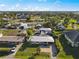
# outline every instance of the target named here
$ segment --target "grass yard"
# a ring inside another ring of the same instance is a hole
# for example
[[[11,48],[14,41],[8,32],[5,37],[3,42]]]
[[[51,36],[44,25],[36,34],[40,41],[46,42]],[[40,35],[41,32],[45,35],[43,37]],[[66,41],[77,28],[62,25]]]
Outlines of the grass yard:
[[[68,24],[66,30],[74,30],[74,28],[72,28],[72,27],[69,23],[69,26]],[[78,28],[79,30],[79,24],[75,24],[77,30]]]
[[[18,31],[19,30],[13,30],[9,29],[11,30],[0,30],[0,33],[3,33],[4,36],[13,36],[17,35]]]
[[[14,24],[19,22],[18,18],[17,20],[8,20],[8,23]]]
[[[0,48],[0,51],[10,51],[11,48]]]
[[[34,58],[37,59],[50,59],[50,58],[49,54],[44,53],[40,53],[40,55],[38,55]]]
[[[36,50],[36,48],[28,48],[23,51],[18,51],[15,56],[17,58],[28,59],[31,55],[32,57],[33,52],[37,51]]]
[[[9,54],[9,51],[12,49],[10,48],[0,48],[0,57],[3,57]]]
[[[49,58],[49,54],[44,53],[41,53],[37,55],[36,56],[37,48],[40,46],[36,44],[37,45],[33,45],[29,43],[24,43],[24,44],[21,48],[16,54],[15,56],[16,58],[27,59],[32,59],[30,58],[34,59],[32,58],[37,59],[49,59],[50,57]]]

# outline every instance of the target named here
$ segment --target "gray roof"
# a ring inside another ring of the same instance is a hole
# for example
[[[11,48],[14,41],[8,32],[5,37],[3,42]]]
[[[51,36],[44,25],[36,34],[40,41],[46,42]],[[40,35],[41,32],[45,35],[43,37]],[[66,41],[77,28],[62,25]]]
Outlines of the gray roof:
[[[24,38],[25,37],[17,36],[2,36],[4,37],[0,37],[0,42],[23,42]]]
[[[28,39],[32,42],[54,42],[54,38],[50,36],[32,36]]]
[[[75,30],[73,30],[65,32],[66,36],[73,42],[79,42],[79,32]]]
[[[38,30],[43,31],[41,30],[46,31],[52,31],[52,29],[50,28],[41,28]]]

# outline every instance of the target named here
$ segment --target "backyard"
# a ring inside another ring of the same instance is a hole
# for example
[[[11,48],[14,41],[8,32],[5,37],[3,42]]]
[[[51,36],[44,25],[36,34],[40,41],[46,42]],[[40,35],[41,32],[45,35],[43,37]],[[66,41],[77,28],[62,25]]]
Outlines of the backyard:
[[[15,56],[16,58],[27,59],[50,59],[50,57],[48,53],[39,52],[39,45],[38,44],[34,44],[32,45],[29,41],[28,43],[24,43],[22,47],[20,49],[16,54]]]

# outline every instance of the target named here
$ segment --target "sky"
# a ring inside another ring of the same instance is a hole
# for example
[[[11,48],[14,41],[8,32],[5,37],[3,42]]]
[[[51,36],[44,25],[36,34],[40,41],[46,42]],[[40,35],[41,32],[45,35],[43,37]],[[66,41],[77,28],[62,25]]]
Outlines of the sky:
[[[0,11],[79,11],[79,0],[0,0]]]

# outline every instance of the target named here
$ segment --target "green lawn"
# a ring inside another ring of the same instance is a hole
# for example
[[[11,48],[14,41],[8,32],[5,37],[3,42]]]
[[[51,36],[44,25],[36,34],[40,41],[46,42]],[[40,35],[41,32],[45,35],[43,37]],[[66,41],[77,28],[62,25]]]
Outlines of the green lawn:
[[[66,28],[68,30],[74,30],[74,28],[71,28],[73,27],[68,24]],[[75,25],[77,28],[78,30],[79,28],[79,24],[75,24]]]
[[[2,57],[7,56],[11,48],[0,48],[0,57]]]
[[[17,35],[18,31],[19,30],[13,30],[9,29],[11,30],[0,30],[0,33],[3,33],[4,36],[13,36]]]
[[[58,55],[57,58],[58,59],[69,59],[67,58],[71,59],[75,59],[71,56],[73,55],[66,55],[64,51],[62,50],[61,50]]]
[[[40,53],[40,55],[35,56],[35,59],[50,59],[50,55],[49,57],[50,54],[42,53]]]
[[[49,57],[50,59],[49,54],[44,53],[40,53],[39,55],[36,54],[37,48],[40,46],[36,44],[34,45],[33,45],[29,43],[24,43],[20,50],[16,53],[15,57],[17,58],[26,59],[32,59],[30,58],[39,59],[49,59]]]
[[[37,51],[36,50],[36,48],[28,48],[23,51],[18,51],[15,56],[17,58],[28,59],[31,55],[32,57],[33,52]]]
[[[0,48],[0,51],[8,51],[12,48]]]

